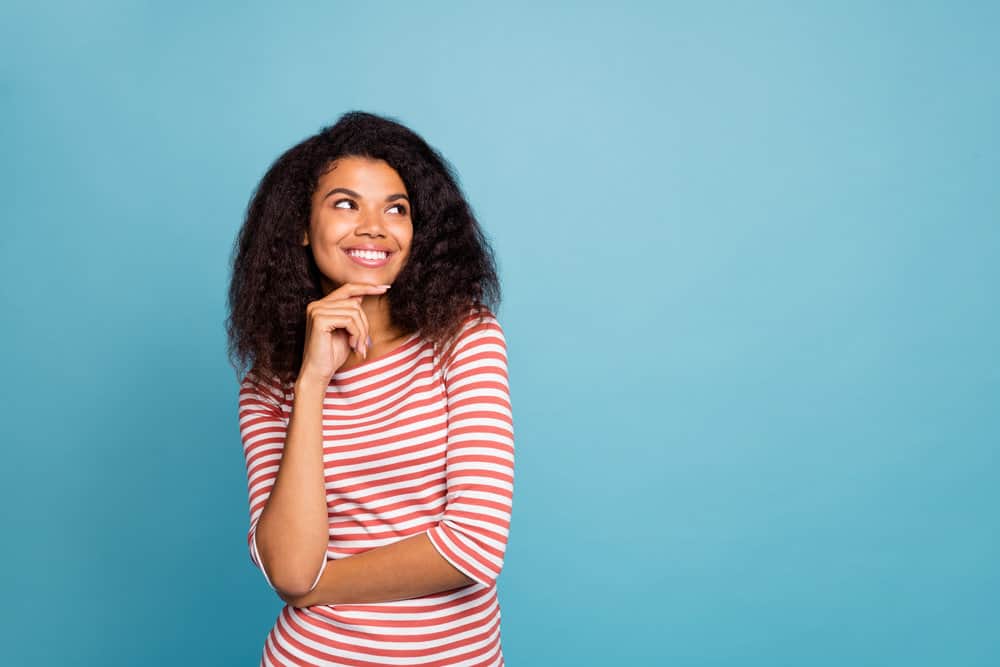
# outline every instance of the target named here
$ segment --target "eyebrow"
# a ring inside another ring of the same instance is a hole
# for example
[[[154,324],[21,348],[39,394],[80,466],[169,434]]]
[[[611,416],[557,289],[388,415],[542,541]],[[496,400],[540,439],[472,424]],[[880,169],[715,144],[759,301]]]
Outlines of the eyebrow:
[[[364,199],[361,194],[347,188],[339,187],[333,189],[324,195],[324,200],[334,193],[341,192],[353,197],[360,199]],[[386,202],[390,202],[399,199],[405,199],[408,203],[409,201],[408,197],[402,193],[390,194],[385,199]]]

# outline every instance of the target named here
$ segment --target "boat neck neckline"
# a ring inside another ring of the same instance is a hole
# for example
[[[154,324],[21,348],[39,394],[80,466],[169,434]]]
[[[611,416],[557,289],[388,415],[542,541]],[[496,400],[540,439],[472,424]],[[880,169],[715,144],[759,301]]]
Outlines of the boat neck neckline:
[[[410,343],[419,336],[420,332],[418,331],[411,334],[388,352],[379,357],[368,359],[355,366],[343,371],[338,371],[333,374],[331,380],[335,380],[344,378],[348,378],[360,373],[397,355],[405,349],[409,347]]]

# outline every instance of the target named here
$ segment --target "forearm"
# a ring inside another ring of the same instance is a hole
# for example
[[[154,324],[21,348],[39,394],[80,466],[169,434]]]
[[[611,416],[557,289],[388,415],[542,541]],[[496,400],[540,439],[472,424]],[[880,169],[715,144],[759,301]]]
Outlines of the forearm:
[[[425,532],[342,559],[330,560],[315,590],[300,596],[281,596],[288,604],[298,607],[325,604],[329,605],[385,602],[412,598],[458,588],[475,582],[446,561],[432,545]]]
[[[307,590],[314,580],[328,544],[329,534],[322,448],[322,411],[325,388],[318,383],[302,381],[295,384],[295,399],[284,446],[281,463],[266,505],[261,514],[256,530],[257,549],[262,563],[276,589],[295,593]]]

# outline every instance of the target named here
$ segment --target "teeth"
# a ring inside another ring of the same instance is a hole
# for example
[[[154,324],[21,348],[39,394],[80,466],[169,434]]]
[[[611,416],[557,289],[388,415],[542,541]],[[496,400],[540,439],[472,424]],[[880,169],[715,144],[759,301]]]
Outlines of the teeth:
[[[384,259],[388,256],[388,253],[383,251],[355,250],[350,250],[347,254],[362,258],[375,260]]]

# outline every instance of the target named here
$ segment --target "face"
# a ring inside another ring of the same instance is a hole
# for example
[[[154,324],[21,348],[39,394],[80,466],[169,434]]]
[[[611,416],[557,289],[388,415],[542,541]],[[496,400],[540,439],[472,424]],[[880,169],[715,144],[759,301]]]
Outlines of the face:
[[[344,157],[337,160],[333,167],[319,178],[318,185],[312,196],[309,230],[304,236],[302,244],[311,246],[313,256],[322,275],[325,294],[347,282],[374,284],[392,284],[408,258],[413,232],[408,193],[398,173],[384,161],[355,157]]]

